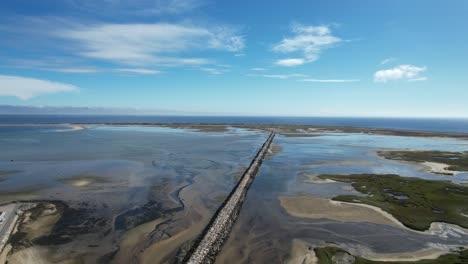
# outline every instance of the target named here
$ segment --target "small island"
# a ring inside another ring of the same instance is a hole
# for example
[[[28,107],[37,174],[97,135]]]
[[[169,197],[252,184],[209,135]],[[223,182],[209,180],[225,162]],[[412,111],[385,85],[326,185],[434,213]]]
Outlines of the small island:
[[[468,228],[468,192],[468,187],[455,184],[445,181],[427,180],[418,178],[402,177],[398,175],[388,174],[383,175],[375,174],[351,174],[349,175],[320,175],[319,178],[343,182],[351,183],[354,189],[368,196],[341,195],[334,197],[333,200],[346,202],[367,204],[373,206],[378,207],[391,214],[403,224],[409,228],[421,231],[428,230],[433,222],[443,222],[458,225],[465,228]]]
[[[439,174],[452,175],[458,172],[464,171],[468,171],[468,152],[457,152],[441,151],[437,151],[401,150],[403,151],[395,150],[389,151],[377,151],[378,155],[383,157],[387,159],[401,161],[411,162],[415,162],[420,163],[427,166],[431,168],[431,172]]]

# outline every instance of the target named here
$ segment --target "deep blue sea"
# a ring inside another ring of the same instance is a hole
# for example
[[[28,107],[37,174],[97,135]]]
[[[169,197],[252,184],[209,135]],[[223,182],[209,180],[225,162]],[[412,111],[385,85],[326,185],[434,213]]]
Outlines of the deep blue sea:
[[[117,116],[65,115],[0,115],[0,123],[12,123],[16,124],[33,123],[225,123],[238,124],[242,123],[249,124],[301,124],[312,125],[335,126],[347,126],[377,128],[385,128],[407,130],[468,133],[468,119],[438,119],[416,118],[355,118],[333,117],[252,117],[230,116],[125,116],[121,115]]]

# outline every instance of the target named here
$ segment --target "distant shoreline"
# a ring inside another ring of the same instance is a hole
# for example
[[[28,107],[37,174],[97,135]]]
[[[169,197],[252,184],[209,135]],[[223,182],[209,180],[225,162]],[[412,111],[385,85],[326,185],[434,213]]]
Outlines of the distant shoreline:
[[[468,118],[395,118],[385,117],[383,118],[371,117],[283,117],[279,116],[275,117],[271,116],[182,116],[160,115],[156,116],[126,115],[0,115],[0,124],[64,124],[62,123],[75,124],[181,124],[228,125],[285,125],[308,126],[331,127],[342,128],[346,127],[391,130],[420,131],[445,132],[468,134]]]
[[[69,123],[51,122],[49,123],[0,123],[0,127],[25,126],[65,126],[73,128],[75,130],[80,127],[93,126],[135,126],[158,127],[163,127],[185,129],[191,129],[208,132],[222,132],[228,127],[263,130],[275,130],[280,134],[288,136],[317,136],[323,133],[359,133],[383,135],[422,137],[438,137],[464,139],[468,139],[468,133],[454,132],[445,132],[417,130],[394,129],[390,128],[377,128],[350,126],[336,126],[314,125],[288,124],[261,124],[239,123],[173,123],[175,122],[167,123],[129,122],[100,122],[78,123]]]

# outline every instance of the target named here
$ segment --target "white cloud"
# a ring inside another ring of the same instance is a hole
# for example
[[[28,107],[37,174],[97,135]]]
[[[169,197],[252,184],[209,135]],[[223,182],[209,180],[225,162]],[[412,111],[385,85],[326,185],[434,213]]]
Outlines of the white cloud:
[[[96,73],[100,71],[98,69],[90,68],[44,68],[43,70],[51,71],[55,72],[70,73]]]
[[[354,82],[358,82],[361,80],[355,79],[304,79],[301,81],[308,82],[312,82],[329,83],[341,83]]]
[[[295,35],[289,38],[285,38],[278,44],[273,47],[273,51],[283,53],[299,52],[305,56],[301,59],[291,59],[279,60],[274,64],[285,66],[294,66],[301,65],[307,62],[311,62],[317,60],[322,50],[331,47],[335,44],[342,42],[343,40],[331,34],[330,27],[325,25],[319,26],[307,26],[299,24],[292,25],[292,31]]]
[[[291,74],[264,74],[260,75],[256,74],[250,74],[247,76],[255,76],[268,78],[281,79],[285,79],[301,77],[306,77],[306,75],[302,74],[295,73]]]
[[[419,78],[415,78],[408,80],[411,81],[425,81],[429,79],[426,77],[417,77]]]
[[[412,65],[400,65],[391,69],[381,70],[375,72],[374,77],[374,82],[385,82],[393,80],[400,80],[405,79],[411,81],[422,81],[428,79],[425,77],[419,76],[422,72],[426,71],[426,67],[420,67]]]
[[[251,68],[252,71],[263,71],[267,69],[264,68]]]
[[[306,61],[304,59],[300,58],[291,58],[289,59],[284,59],[276,61],[275,64],[277,65],[291,67],[301,65],[305,63]]]
[[[0,75],[0,96],[14,96],[24,100],[43,94],[57,93],[61,92],[74,91],[80,90],[77,87],[69,84],[67,84],[45,80],[13,76]]]
[[[213,68],[201,68],[201,70],[214,75],[218,75],[228,72],[228,70],[225,70]]]
[[[122,69],[115,69],[115,71],[120,72],[130,73],[143,74],[150,75],[155,74],[159,74],[162,72],[158,70],[145,69],[139,68],[124,68]]]
[[[391,57],[389,58],[383,59],[381,62],[382,65],[387,64],[391,62],[397,61],[396,60],[396,58]]]
[[[228,27],[220,27],[213,29],[186,25],[162,23],[154,24],[105,24],[79,27],[58,32],[58,36],[76,43],[80,55],[87,57],[121,63],[129,65],[168,65],[166,66],[185,64],[193,65],[208,64],[210,60],[203,58],[196,58],[179,55],[195,51],[216,50],[235,52],[242,50],[245,45],[243,36],[236,34],[236,30]]]
[[[329,83],[342,83],[357,82],[361,80],[355,79],[319,79],[307,78],[308,76],[304,74],[297,73],[293,73],[291,74],[249,74],[246,76],[252,76],[268,78],[281,79],[304,78],[300,81],[306,82],[310,82]]]

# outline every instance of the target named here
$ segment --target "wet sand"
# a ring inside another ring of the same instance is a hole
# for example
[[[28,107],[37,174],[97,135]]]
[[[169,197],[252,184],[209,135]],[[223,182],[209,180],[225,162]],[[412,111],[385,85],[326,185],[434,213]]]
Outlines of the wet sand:
[[[418,231],[405,226],[393,216],[380,208],[366,204],[354,203],[350,203],[309,196],[283,196],[279,198],[281,206],[291,215],[296,217],[317,219],[324,218],[338,221],[365,222],[387,225],[397,227],[409,231],[421,234],[427,234],[442,237],[446,237],[448,233],[456,233],[468,235],[468,230],[457,225],[450,224],[439,222],[433,222],[428,230],[422,231]]]
[[[398,227],[403,226],[400,222],[390,215],[381,210],[376,210],[376,208],[370,207],[365,207],[358,204],[345,203],[316,197],[306,196],[298,196],[294,197],[288,196],[283,196],[279,198],[282,207],[290,214],[296,217],[309,218],[314,218],[318,219],[323,218],[341,221],[364,221],[372,223],[383,224]]]
[[[168,237],[164,239],[152,244],[144,250],[140,259],[142,264],[163,263],[170,257],[176,254],[178,249],[185,243],[197,238],[211,218],[213,212],[209,210],[205,207],[198,194],[192,192],[189,188],[181,193],[181,197],[186,203],[188,210],[183,217],[186,223]]]
[[[132,263],[138,260],[138,256],[141,249],[147,241],[146,240],[151,232],[155,229],[154,228],[165,220],[163,217],[158,219],[142,224],[128,231],[123,235],[119,244],[120,248],[112,262],[115,263]]]
[[[435,259],[445,254],[450,253],[450,250],[447,248],[444,249],[440,248],[427,248],[429,249],[424,249],[412,252],[386,253],[388,254],[382,253],[371,253],[363,254],[362,257],[370,260],[387,262],[390,261],[414,261],[414,262],[427,259]]]

